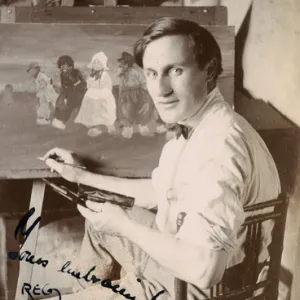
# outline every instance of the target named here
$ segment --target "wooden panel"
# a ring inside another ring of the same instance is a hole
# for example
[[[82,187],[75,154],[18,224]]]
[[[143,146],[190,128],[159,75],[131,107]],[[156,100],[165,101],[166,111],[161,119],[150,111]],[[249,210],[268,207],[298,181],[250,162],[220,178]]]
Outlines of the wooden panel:
[[[68,7],[52,8],[47,10],[39,8],[32,9],[24,7],[15,7],[15,22],[38,23],[105,23],[115,23],[116,19],[120,24],[148,24],[161,17],[174,16],[187,18],[198,22],[204,25],[227,25],[227,11],[226,7],[152,7],[90,7],[74,7],[70,8]]]
[[[88,78],[88,71],[87,66],[95,52],[102,51],[107,54],[108,60],[109,73],[114,85],[113,93],[115,97],[117,106],[119,105],[118,90],[117,61],[122,51],[131,52],[132,45],[141,34],[145,27],[140,25],[108,25],[34,24],[1,24],[0,29],[0,67],[2,71],[0,75],[0,90],[6,90],[8,83],[13,90],[12,97],[4,96],[0,103],[0,140],[5,141],[0,147],[0,178],[33,178],[51,176],[43,163],[36,159],[50,149],[56,146],[74,150],[85,156],[90,167],[107,174],[130,177],[148,177],[151,173],[152,169],[157,165],[161,150],[166,141],[165,134],[159,134],[151,129],[152,136],[143,136],[138,132],[130,139],[125,139],[117,129],[114,135],[108,134],[106,127],[100,136],[92,137],[87,135],[87,130],[84,126],[73,122],[76,116],[76,110],[68,122],[65,130],[61,131],[49,125],[45,126],[36,126],[36,104],[38,100],[34,87],[28,79],[26,68],[30,62],[38,62],[44,73],[59,85],[59,74],[56,63],[59,56],[65,54],[72,56],[75,61],[75,66]],[[219,80],[220,88],[228,102],[233,103],[234,69],[234,31],[232,27],[222,26],[207,26],[216,38],[222,49],[224,71]]]

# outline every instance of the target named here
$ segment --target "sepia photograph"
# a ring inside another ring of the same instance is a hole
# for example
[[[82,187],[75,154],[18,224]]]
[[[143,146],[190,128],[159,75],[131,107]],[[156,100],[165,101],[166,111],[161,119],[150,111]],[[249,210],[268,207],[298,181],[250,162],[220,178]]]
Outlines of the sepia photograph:
[[[136,300],[299,300],[300,268],[299,144],[300,108],[298,103],[300,59],[297,46],[300,42],[299,28],[296,23],[296,13],[300,8],[296,0],[170,0],[166,1],[114,0],[64,0],[58,1],[26,0],[0,1],[0,300],[121,300],[125,299]]]

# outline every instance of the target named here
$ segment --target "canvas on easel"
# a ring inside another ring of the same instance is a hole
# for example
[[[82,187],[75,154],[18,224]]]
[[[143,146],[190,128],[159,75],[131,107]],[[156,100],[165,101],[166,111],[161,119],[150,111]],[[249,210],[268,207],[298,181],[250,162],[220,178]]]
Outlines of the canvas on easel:
[[[0,25],[0,67],[2,71],[0,75],[0,139],[5,142],[0,151],[0,155],[6,159],[0,161],[1,175],[5,177],[42,177],[49,174],[44,163],[36,159],[55,146],[69,149],[86,157],[86,162],[108,174],[123,176],[142,177],[149,176],[152,170],[157,164],[162,147],[172,135],[159,116],[148,92],[143,70],[135,64],[133,54],[133,45],[141,35],[149,22],[132,18],[124,25],[124,15],[130,11],[136,17],[132,10],[117,8],[102,8],[99,17],[104,23],[95,23],[96,19],[89,23],[85,20],[68,21],[80,11],[73,8],[64,20],[53,23],[55,19],[63,18],[61,14],[36,12],[30,15],[31,22],[8,22]],[[223,57],[223,72],[219,80],[219,86],[226,100],[233,105],[234,33],[233,28],[226,26],[207,26],[220,44]],[[25,18],[24,10],[16,11],[12,15]],[[207,15],[211,12],[206,9],[201,20],[209,20]],[[99,13],[94,9],[88,11],[93,18]],[[45,23],[41,22],[43,16]]]

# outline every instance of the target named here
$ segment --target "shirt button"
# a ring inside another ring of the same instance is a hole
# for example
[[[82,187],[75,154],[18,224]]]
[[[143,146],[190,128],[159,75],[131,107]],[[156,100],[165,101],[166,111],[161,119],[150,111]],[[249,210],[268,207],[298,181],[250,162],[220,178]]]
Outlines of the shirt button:
[[[177,194],[175,189],[173,188],[171,188],[167,191],[166,196],[167,200],[171,202],[171,201],[175,201],[177,198]]]

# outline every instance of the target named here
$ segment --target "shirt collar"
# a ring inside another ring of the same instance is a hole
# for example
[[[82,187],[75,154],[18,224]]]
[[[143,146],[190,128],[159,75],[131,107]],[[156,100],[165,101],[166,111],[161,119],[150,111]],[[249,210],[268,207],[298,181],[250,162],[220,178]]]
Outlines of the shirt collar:
[[[183,122],[178,122],[178,124],[180,124],[184,125],[192,130],[193,130],[198,126],[205,115],[216,102],[224,101],[224,99],[218,87],[216,87],[207,95],[206,99],[201,107],[196,114],[189,118]]]

